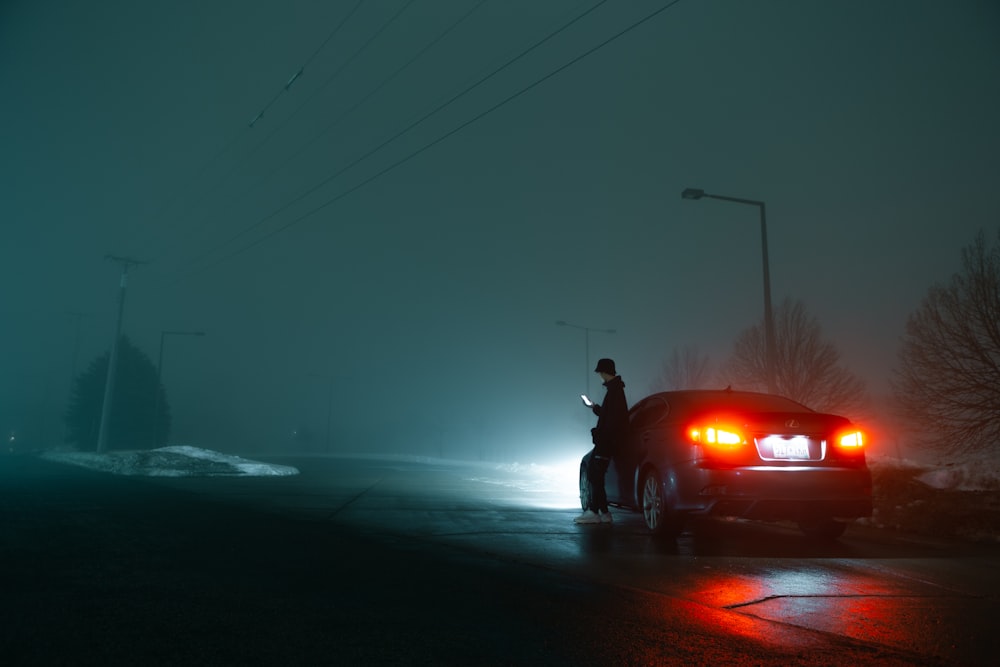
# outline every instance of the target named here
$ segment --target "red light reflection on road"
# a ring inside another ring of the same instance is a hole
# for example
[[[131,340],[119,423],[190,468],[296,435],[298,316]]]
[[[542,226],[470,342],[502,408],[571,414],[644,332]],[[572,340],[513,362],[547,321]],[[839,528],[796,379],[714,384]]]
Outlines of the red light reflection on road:
[[[720,613],[719,609],[707,607],[693,606],[690,613],[691,621],[707,626],[714,626],[728,635],[734,635],[759,641],[773,640],[773,634],[764,630],[761,626],[760,619],[740,613]]]
[[[874,577],[819,568],[779,568],[773,571],[756,573],[752,575],[720,573],[707,577],[703,575],[692,579],[695,586],[681,595],[716,610],[724,609],[734,613],[716,616],[708,612],[699,616],[704,622],[722,624],[727,632],[763,641],[788,640],[793,627],[806,628],[888,646],[904,648],[926,642],[926,638],[918,637],[916,628],[933,626],[933,619],[926,618],[932,605],[922,603],[923,599]],[[756,634],[762,631],[761,619],[787,624],[789,633],[781,633],[780,627],[769,623],[763,630],[767,636]]]
[[[911,645],[915,643],[913,633],[914,626],[905,621],[908,605],[903,606],[901,598],[865,597],[849,599],[848,603],[833,620],[842,634],[883,644],[898,646]]]
[[[655,611],[663,627],[679,639],[670,648],[670,660],[665,662],[652,648],[635,664],[767,665],[803,664],[799,657],[820,650],[829,651],[829,637],[821,633],[816,633],[788,624],[780,623],[748,613],[713,606],[700,602],[669,597],[660,598]],[[730,579],[723,577],[717,581],[725,587],[726,580],[734,583],[732,600],[740,599],[740,590],[750,591],[755,587],[737,577]],[[819,656],[814,664],[833,664]],[[714,599],[721,601],[725,597],[721,594]]]
[[[703,572],[691,578],[696,587],[687,592],[681,592],[681,596],[694,602],[687,611],[689,620],[703,627],[702,631],[741,638],[765,645],[774,645],[806,647],[813,644],[808,635],[795,628],[773,623],[767,616],[756,614],[747,605],[755,601],[767,599],[776,594],[773,584],[769,577],[734,575],[721,572],[707,576]]]

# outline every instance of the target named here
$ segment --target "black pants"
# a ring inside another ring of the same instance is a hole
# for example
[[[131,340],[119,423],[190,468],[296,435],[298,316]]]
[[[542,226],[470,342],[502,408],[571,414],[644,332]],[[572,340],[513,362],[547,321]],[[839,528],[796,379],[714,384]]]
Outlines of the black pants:
[[[608,457],[600,457],[595,455],[590,458],[587,470],[587,474],[588,480],[591,486],[591,495],[590,510],[597,512],[608,512],[608,504],[605,486],[605,477],[610,461]]]

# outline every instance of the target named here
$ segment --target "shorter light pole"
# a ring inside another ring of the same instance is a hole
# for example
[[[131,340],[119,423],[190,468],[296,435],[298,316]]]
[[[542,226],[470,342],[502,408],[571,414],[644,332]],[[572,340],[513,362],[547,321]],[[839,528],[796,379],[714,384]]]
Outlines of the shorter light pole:
[[[590,367],[589,346],[589,338],[591,331],[595,332],[611,334],[617,333],[615,329],[602,329],[587,327],[560,320],[556,321],[556,325],[569,327],[583,330],[585,334],[585,365],[586,379],[585,384],[587,396],[590,396],[590,378],[593,371]]]
[[[153,435],[153,447],[157,447],[160,405],[160,392],[161,384],[164,342],[165,337],[169,335],[182,336],[204,336],[206,332],[200,331],[161,331],[157,368],[156,382],[154,390],[155,397],[154,402]]]

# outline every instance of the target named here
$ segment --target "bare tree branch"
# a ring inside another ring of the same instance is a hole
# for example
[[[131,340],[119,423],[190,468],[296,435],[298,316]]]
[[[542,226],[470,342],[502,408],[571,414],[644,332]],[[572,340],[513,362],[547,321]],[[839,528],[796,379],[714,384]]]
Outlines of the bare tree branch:
[[[962,267],[947,286],[936,285],[930,288],[921,305],[909,318],[892,380],[893,398],[898,409],[923,437],[918,441],[932,451],[956,454],[1000,453],[1000,233],[998,229],[995,246],[988,247],[985,233],[980,231],[971,245],[962,250]]]
[[[685,346],[681,348],[675,347],[668,358],[664,361],[660,375],[654,383],[652,391],[664,391],[686,389],[700,389],[709,387],[711,379],[711,363],[708,356],[701,353],[697,346]]]
[[[864,382],[841,365],[839,353],[832,343],[823,340],[821,328],[817,320],[809,316],[803,302],[786,299],[774,312],[776,357],[775,364],[775,384],[777,392],[817,410],[847,415],[855,418],[867,410],[868,400]],[[757,324],[743,331],[734,343],[733,351],[720,373],[720,379],[735,388],[767,392],[766,349],[763,324]]]

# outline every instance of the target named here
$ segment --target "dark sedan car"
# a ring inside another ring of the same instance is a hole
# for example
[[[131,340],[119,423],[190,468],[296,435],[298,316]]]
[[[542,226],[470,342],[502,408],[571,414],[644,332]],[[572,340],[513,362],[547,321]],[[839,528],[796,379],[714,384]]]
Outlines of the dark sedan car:
[[[872,514],[871,475],[866,463],[863,433],[846,418],[817,412],[782,396],[727,390],[690,390],[658,393],[640,400],[630,409],[628,438],[613,458],[605,480],[610,505],[642,511],[647,526],[654,534],[675,538],[682,530],[687,516],[724,516],[769,521],[791,520],[808,536],[833,540],[842,534],[850,520]],[[585,455],[580,467],[581,503],[586,510],[591,495],[586,470],[591,454]]]

